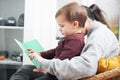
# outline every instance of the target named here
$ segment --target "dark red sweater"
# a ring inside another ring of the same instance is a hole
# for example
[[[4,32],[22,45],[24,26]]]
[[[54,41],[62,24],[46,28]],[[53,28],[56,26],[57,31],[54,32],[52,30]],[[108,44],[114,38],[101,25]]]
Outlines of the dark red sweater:
[[[41,56],[47,59],[58,58],[62,60],[67,58],[70,59],[74,57],[75,56],[79,56],[84,46],[84,34],[80,33],[76,34],[74,34],[68,37],[65,37],[58,42],[58,46],[56,48],[48,50],[49,51],[41,52]]]

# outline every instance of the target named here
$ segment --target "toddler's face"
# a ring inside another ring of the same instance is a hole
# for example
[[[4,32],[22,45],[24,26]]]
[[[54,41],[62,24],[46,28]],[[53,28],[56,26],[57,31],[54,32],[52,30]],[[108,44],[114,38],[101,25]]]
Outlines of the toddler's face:
[[[58,25],[60,26],[59,29],[59,30],[64,37],[66,37],[74,33],[75,26],[74,28],[73,22],[68,21],[64,15],[61,15],[57,16],[56,20]]]

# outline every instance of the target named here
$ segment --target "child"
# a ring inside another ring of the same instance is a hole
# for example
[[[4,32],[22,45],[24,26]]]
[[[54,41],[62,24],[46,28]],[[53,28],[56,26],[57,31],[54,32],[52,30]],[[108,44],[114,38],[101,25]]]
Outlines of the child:
[[[43,52],[40,53],[41,56],[47,59],[57,58],[62,60],[66,59],[70,59],[74,57],[75,56],[80,56],[80,54],[84,46],[84,33],[82,33],[83,27],[84,29],[85,22],[87,18],[86,10],[81,6],[77,3],[75,2],[71,3],[70,3],[66,5],[59,9],[55,16],[57,22],[60,27],[59,29],[61,33],[64,37],[58,42],[58,46],[56,48]],[[33,54],[30,55],[30,58],[33,59],[35,55],[34,55],[34,51],[30,49],[29,50],[28,48],[29,52],[33,53]],[[50,75],[49,77],[48,73],[47,75],[44,75],[50,78],[48,79],[55,80],[52,78],[56,76],[52,76]],[[51,79],[50,77],[51,76]]]

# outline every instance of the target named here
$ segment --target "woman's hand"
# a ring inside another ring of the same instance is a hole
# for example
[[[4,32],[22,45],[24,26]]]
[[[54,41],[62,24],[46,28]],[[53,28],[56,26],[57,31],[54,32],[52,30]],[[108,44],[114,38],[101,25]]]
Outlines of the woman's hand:
[[[40,68],[40,69],[35,68],[34,70],[33,68],[33,72],[37,72],[37,73],[41,72],[46,75],[48,73],[46,71]]]

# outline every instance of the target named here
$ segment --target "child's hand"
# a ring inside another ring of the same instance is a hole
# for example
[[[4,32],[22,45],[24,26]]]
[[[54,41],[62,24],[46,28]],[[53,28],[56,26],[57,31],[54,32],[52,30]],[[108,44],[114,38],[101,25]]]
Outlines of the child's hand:
[[[38,60],[40,60],[40,55],[41,57],[40,53],[36,52],[32,49],[28,49],[29,54],[30,52],[29,56],[31,60],[33,60],[35,56],[37,59]],[[33,69],[33,72],[43,72],[41,73],[46,74],[48,73],[44,70],[40,68],[41,69]]]
[[[36,52],[32,49],[28,49],[29,54],[30,52],[29,56],[31,60],[34,59],[35,56],[41,56],[37,54],[40,54]]]

